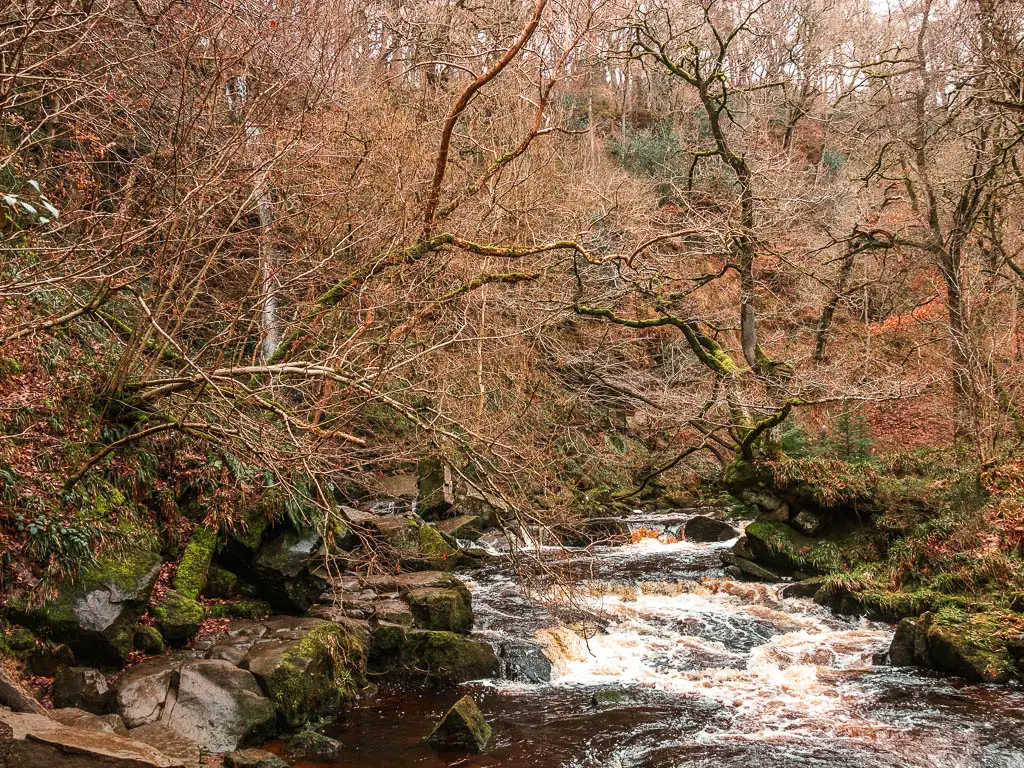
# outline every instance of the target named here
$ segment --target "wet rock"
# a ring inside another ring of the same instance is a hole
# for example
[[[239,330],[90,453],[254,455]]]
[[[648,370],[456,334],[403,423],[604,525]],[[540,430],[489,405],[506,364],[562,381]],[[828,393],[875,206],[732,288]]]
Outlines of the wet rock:
[[[788,574],[807,569],[811,565],[807,557],[816,541],[795,530],[785,523],[759,519],[745,528],[747,543],[757,562],[776,568]]]
[[[290,757],[320,762],[332,760],[339,756],[343,745],[338,741],[315,731],[310,730],[298,734],[289,739],[286,745],[286,752]]]
[[[470,594],[465,587],[447,588],[426,587],[409,590],[404,594],[409,604],[415,625],[423,629],[449,631],[464,634],[470,632],[473,622]]]
[[[189,768],[199,768],[200,764],[201,752],[199,746],[176,731],[160,723],[152,723],[132,729],[129,734],[131,738],[150,745],[161,753],[177,760]]]
[[[134,648],[148,655],[159,655],[165,652],[166,649],[164,639],[157,627],[140,624],[136,629],[133,642]]]
[[[721,561],[735,571],[739,578],[771,583],[782,582],[782,577],[750,560],[738,556],[732,552],[725,552],[721,554]]]
[[[408,631],[408,642],[403,654],[404,667],[412,672],[412,676],[422,676],[431,681],[448,684],[493,677],[500,670],[500,664],[491,646],[487,643],[470,640],[450,632],[419,630]]]
[[[243,749],[227,754],[224,759],[224,768],[288,768],[288,763],[278,756],[260,749]]]
[[[98,670],[86,667],[67,667],[58,671],[54,679],[53,688],[54,705],[59,708],[75,707],[97,715],[106,714],[112,702],[112,694],[104,674]]]
[[[434,749],[464,751],[474,753],[483,753],[488,750],[492,737],[492,731],[472,697],[467,695],[458,700],[448,711],[425,740]]]
[[[838,615],[847,616],[863,616],[866,611],[859,597],[843,587],[831,584],[826,584],[814,594],[813,598],[816,603],[828,608]]]
[[[254,642],[243,664],[257,679],[269,696],[283,725],[292,729],[298,728],[311,720],[337,714],[353,702],[364,679],[367,640],[352,626],[316,619],[294,619],[283,617],[266,622],[266,632]]]
[[[274,704],[263,693],[253,674],[220,660],[196,660],[187,662],[180,668],[176,697],[168,715],[161,721],[208,752],[226,752],[235,750],[240,744],[269,736],[273,730],[276,714]]]
[[[445,520],[438,521],[435,526],[440,532],[454,539],[476,541],[482,534],[482,522],[480,517],[473,515],[461,515]]]
[[[789,584],[782,588],[779,595],[784,598],[813,598],[818,591],[822,588],[823,583],[823,579],[817,578],[812,578]]]
[[[737,537],[738,533],[733,527],[722,521],[702,515],[698,515],[687,520],[683,527],[684,538],[689,541],[700,542],[716,542],[725,541]]]
[[[75,665],[75,657],[73,652],[67,645],[60,643],[54,644],[50,643],[42,646],[37,646],[29,656],[29,666],[34,675],[45,677],[54,677],[61,667]]]
[[[394,592],[405,594],[414,589],[425,588],[454,589],[466,589],[462,581],[450,573],[443,571],[419,571],[408,573],[363,577],[363,584],[379,593]]]
[[[988,683],[1007,683],[1013,674],[1008,652],[995,637],[984,633],[980,636],[974,634],[969,624],[949,624],[933,621],[926,631],[928,653],[935,668],[973,682]]]
[[[152,613],[157,628],[161,636],[170,644],[179,644],[185,642],[197,632],[205,616],[205,611],[201,603],[192,598],[173,590],[168,590],[157,605],[153,608]]]
[[[16,713],[0,710],[0,723],[8,737],[4,739],[2,764],[14,768],[98,768],[187,768],[181,761],[163,754],[144,742],[100,730],[67,726],[46,716]]]
[[[533,683],[545,683],[551,681],[552,665],[550,661],[545,655],[540,645],[524,641],[507,641],[499,644],[498,653],[501,668],[500,675],[504,679],[520,682]]]
[[[916,662],[915,657],[915,639],[917,628],[917,620],[909,617],[902,620],[898,625],[890,645],[888,653],[889,661],[893,666],[914,666]]]
[[[431,457],[420,460],[417,469],[418,507],[419,514],[426,520],[437,519],[448,516],[455,503],[454,483],[450,467],[438,457]]]
[[[262,546],[256,558],[254,566],[259,585],[270,602],[287,610],[301,613],[313,606],[327,585],[326,580],[316,572],[321,561],[320,556],[323,540],[319,532],[309,528],[300,532],[287,529]]]
[[[814,536],[821,532],[826,526],[828,521],[826,516],[817,514],[805,509],[800,511],[789,521],[791,526],[800,532],[808,536]]]
[[[122,719],[118,714],[97,715],[78,708],[69,707],[54,709],[49,712],[50,717],[60,723],[67,726],[111,733],[123,736],[128,736],[129,732]]]
[[[179,653],[169,656],[156,658],[148,660],[124,670],[119,677],[114,687],[116,706],[129,729],[159,720],[173,690],[177,685],[180,669],[188,659],[186,655]]]
[[[160,557],[150,551],[134,550],[117,557],[102,560],[83,574],[76,584],[67,586],[56,599],[31,610],[23,605],[10,605],[12,618],[40,630],[68,645],[80,661],[92,661],[120,666],[126,661],[131,650],[135,627],[146,608],[154,584],[159,574]]]

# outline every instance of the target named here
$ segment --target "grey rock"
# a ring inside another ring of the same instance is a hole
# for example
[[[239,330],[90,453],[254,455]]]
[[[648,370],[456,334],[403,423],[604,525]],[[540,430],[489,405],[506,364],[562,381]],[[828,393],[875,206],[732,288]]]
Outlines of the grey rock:
[[[235,750],[242,743],[267,736],[271,733],[276,716],[274,705],[263,693],[253,675],[223,660],[198,660],[188,662],[181,667],[175,701],[162,721],[168,726],[209,752],[227,752]]]
[[[68,726],[43,715],[16,713],[0,710],[0,728],[4,732],[2,764],[14,768],[188,768],[180,760],[163,754],[144,742],[101,730]]]
[[[288,768],[288,763],[278,756],[260,749],[243,749],[227,754],[224,759],[224,768]]]
[[[466,751],[474,753],[483,753],[487,751],[492,739],[492,731],[472,697],[462,696],[435,727],[426,740],[429,745],[437,749]]]
[[[200,768],[201,750],[197,744],[165,725],[158,723],[151,723],[131,730],[129,736],[138,741],[148,744],[163,754],[179,761],[189,768]]]
[[[105,714],[109,709],[113,697],[104,674],[96,669],[85,667],[66,667],[58,671],[54,679],[53,688],[54,705],[59,708],[75,707],[97,715]]]
[[[802,533],[809,536],[814,536],[824,529],[827,523],[827,518],[823,516],[804,509],[797,513],[790,521],[790,525],[797,530]]]
[[[261,587],[270,602],[291,611],[304,612],[314,605],[327,586],[327,581],[316,572],[321,562],[323,539],[318,531],[311,529],[297,531],[287,529],[261,546],[256,558],[254,567]]]
[[[524,641],[507,641],[499,644],[498,655],[501,667],[501,677],[513,681],[532,683],[545,683],[551,681],[552,666],[550,661],[545,655],[540,645]]]
[[[114,688],[117,709],[128,727],[132,728],[158,721],[162,716],[176,686],[181,668],[188,658],[185,654],[179,653],[152,659],[127,669],[120,675]]]
[[[716,542],[725,541],[737,537],[738,533],[734,528],[725,522],[701,515],[697,515],[687,520],[683,527],[683,534],[686,540],[697,542]]]

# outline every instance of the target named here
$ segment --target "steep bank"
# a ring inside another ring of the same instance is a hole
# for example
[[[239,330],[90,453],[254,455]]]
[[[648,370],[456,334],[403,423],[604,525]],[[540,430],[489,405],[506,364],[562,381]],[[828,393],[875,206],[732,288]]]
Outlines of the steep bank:
[[[890,654],[896,663],[930,667],[979,682],[1004,682],[1024,676],[1024,563],[1020,560],[1024,515],[1024,460],[1006,460],[973,473],[956,473],[938,452],[915,456],[896,456],[880,462],[854,463],[816,459],[734,464],[723,476],[730,492],[759,511],[756,520],[746,527],[746,534],[725,557],[733,572],[771,579],[792,578],[802,582],[786,588],[791,594],[809,596],[843,614],[901,623]]]

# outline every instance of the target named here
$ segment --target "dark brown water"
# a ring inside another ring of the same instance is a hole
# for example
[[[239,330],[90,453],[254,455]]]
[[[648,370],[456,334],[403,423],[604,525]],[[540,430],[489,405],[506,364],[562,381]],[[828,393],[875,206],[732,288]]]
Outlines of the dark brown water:
[[[506,566],[472,574],[477,636],[498,645],[512,640],[538,643],[555,667],[552,681],[540,685],[488,680],[441,694],[386,690],[329,732],[346,744],[336,768],[395,768],[455,766],[529,766],[539,768],[818,768],[894,768],[902,766],[949,768],[1024,768],[1024,696],[1020,691],[962,684],[914,670],[875,665],[874,656],[888,646],[893,628],[863,620],[839,620],[808,600],[780,600],[775,586],[737,583],[725,578],[718,562],[721,545],[666,544],[650,539],[630,546],[599,549],[592,553],[551,550],[540,553],[546,564],[562,569],[562,580],[536,578],[528,596]],[[466,692],[473,694],[496,732],[495,748],[486,756],[438,755],[420,744],[445,709]],[[576,581],[572,594],[561,586],[568,577]]]

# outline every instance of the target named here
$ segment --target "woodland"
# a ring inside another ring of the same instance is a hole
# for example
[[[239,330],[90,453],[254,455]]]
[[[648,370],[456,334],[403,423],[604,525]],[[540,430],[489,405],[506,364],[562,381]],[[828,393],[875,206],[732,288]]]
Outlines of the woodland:
[[[54,707],[67,659],[115,670],[224,630],[230,620],[309,614],[323,586],[451,570],[472,556],[453,520],[477,516],[499,532],[528,530],[575,547],[649,534],[620,522],[631,510],[713,508],[720,519],[753,521],[723,560],[731,579],[793,583],[837,613],[897,626],[891,659],[972,681],[1003,684],[1024,679],[1024,8],[1021,0],[96,0],[15,0],[0,7],[0,634],[2,704],[37,715]],[[371,610],[368,641],[341,620],[312,629],[259,684],[277,708],[274,733],[294,732],[353,703],[386,651]],[[437,683],[478,651],[454,646],[445,662],[434,661],[409,633],[398,660]],[[106,628],[66,615],[101,584],[119,612]],[[510,568],[525,585],[571,580],[557,564],[516,554]],[[207,755],[270,739],[254,725],[235,741],[195,738]],[[470,643],[450,609],[436,627],[432,601],[423,628]],[[322,661],[315,692],[294,666],[298,651]],[[380,522],[379,503],[414,504],[403,522]],[[446,591],[468,601],[461,584],[425,582],[394,589]],[[131,713],[120,692],[98,709]]]

